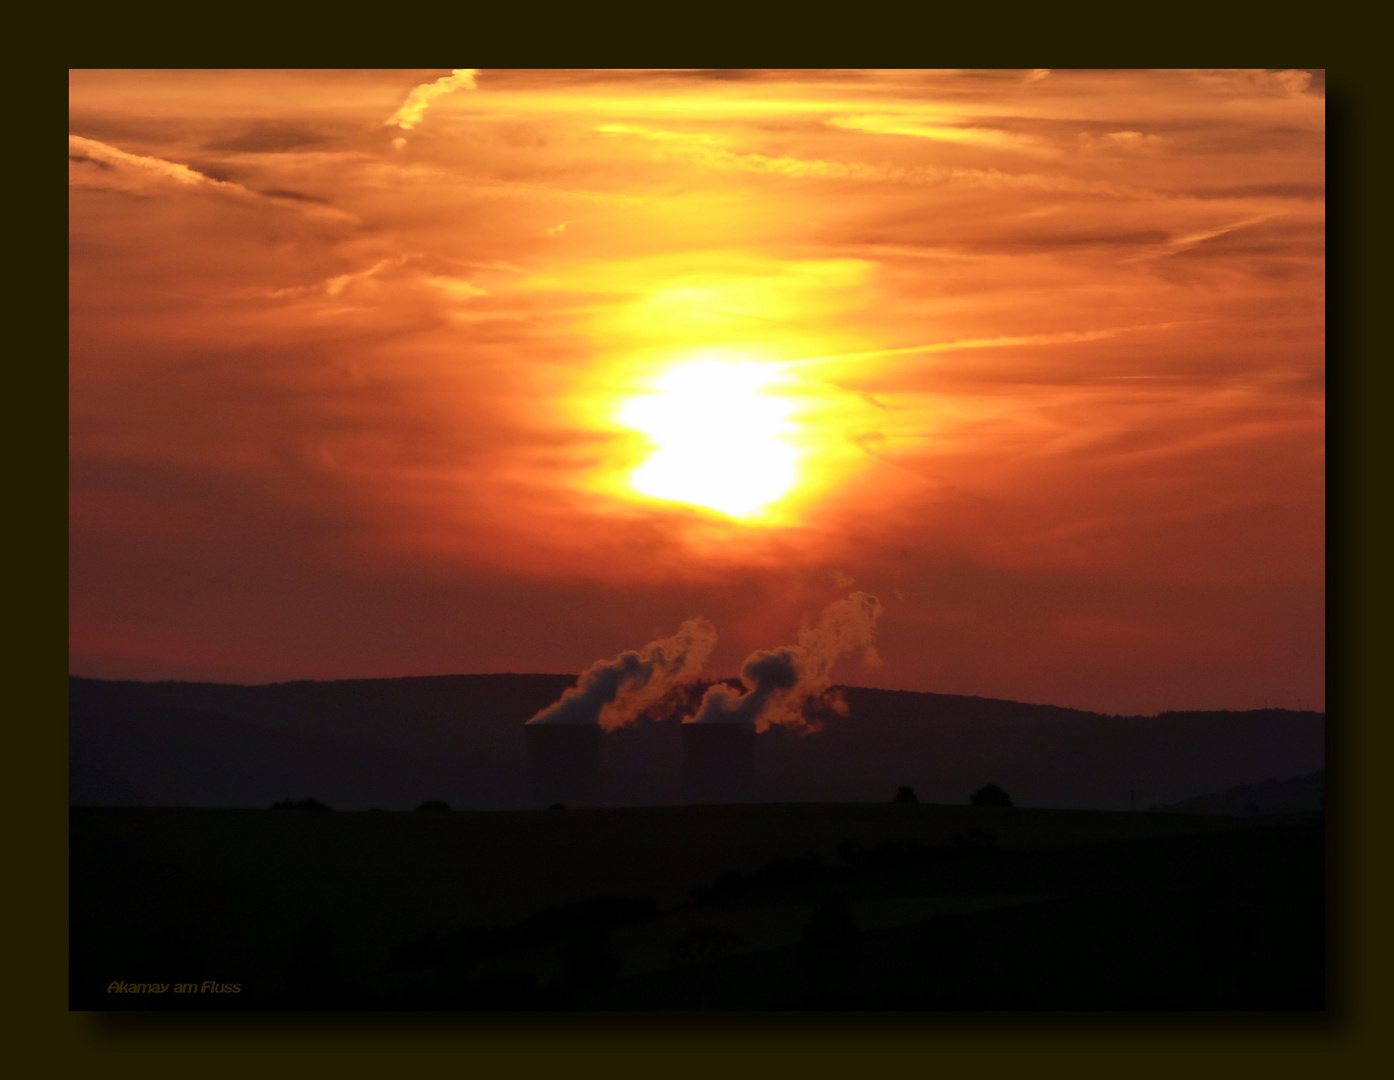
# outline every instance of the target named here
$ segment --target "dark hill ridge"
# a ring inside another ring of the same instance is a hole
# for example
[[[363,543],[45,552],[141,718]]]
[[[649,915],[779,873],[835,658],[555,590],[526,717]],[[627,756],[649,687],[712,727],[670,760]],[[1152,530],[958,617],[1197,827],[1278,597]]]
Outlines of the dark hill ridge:
[[[283,683],[258,686],[179,682],[143,683],[70,678],[70,802],[74,805],[268,806],[274,801],[312,796],[338,809],[408,809],[427,799],[444,799],[456,808],[507,809],[525,806],[523,722],[577,681],[571,675],[466,675]],[[987,781],[1006,787],[1018,805],[1088,809],[1145,807],[1324,769],[1324,714],[1273,709],[1238,712],[1172,712],[1153,717],[1125,717],[975,697],[847,687],[850,716],[824,716],[824,730],[805,737],[774,729],[757,739],[754,798],[767,802],[886,801],[901,786],[912,786],[923,801],[958,803]],[[614,806],[671,805],[682,801],[679,717],[671,716],[608,735],[603,742],[604,802]]]
[[[1324,810],[1325,794],[1325,772],[1319,771],[1310,774],[1281,781],[1271,778],[1256,785],[1243,785],[1220,792],[1185,800],[1169,805],[1152,806],[1151,810],[1173,813],[1244,816],[1277,815],[1318,812]]]

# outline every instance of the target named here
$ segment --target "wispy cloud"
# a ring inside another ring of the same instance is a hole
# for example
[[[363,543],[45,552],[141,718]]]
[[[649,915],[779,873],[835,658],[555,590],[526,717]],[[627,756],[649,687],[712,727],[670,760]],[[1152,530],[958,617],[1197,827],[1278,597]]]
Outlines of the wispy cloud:
[[[327,296],[338,296],[351,286],[369,279],[390,268],[401,267],[406,261],[405,255],[381,260],[365,270],[337,275],[311,285],[288,287],[268,291],[263,295],[275,299],[291,299],[313,294],[321,294]]]
[[[1036,334],[967,339],[807,358],[789,362],[788,366],[812,365],[829,362],[861,361],[919,354],[929,354],[969,349],[1010,347],[1014,346],[1068,344],[1099,341],[1125,333],[1149,330],[1166,330],[1183,324],[1176,321],[1081,331],[1065,331]]]
[[[217,179],[181,163],[157,157],[133,154],[101,141],[69,134],[69,161],[80,168],[89,164],[97,167],[97,171],[70,175],[70,183],[80,186],[107,188],[140,188],[149,183],[172,185],[176,188],[207,191],[251,202],[258,202],[290,209],[305,219],[343,224],[356,224],[360,221],[355,215],[289,191],[258,191],[236,182]]]
[[[412,90],[400,108],[384,122],[386,126],[395,126],[404,131],[411,131],[421,123],[429,106],[439,98],[460,89],[477,89],[476,69],[453,69],[450,75],[442,77],[430,83],[422,84]]]
[[[994,128],[922,121],[912,116],[871,114],[834,116],[828,122],[831,126],[873,134],[900,135],[941,142],[958,143],[985,148],[1011,150],[1048,155],[1058,154],[1060,150],[1040,140]]]
[[[661,160],[683,161],[709,168],[815,180],[856,180],[908,185],[948,186],[999,190],[1006,189],[1099,195],[1129,199],[1157,198],[1157,193],[1129,184],[1067,175],[1016,172],[995,168],[915,163],[906,165],[765,154],[757,152],[738,152],[720,144],[724,141],[706,133],[656,129],[638,125],[606,124],[592,129],[603,135],[636,137],[658,144],[652,153]],[[1045,156],[1056,152],[1041,142],[987,130],[944,127],[946,141],[1021,149],[1029,146]],[[922,135],[932,129],[906,125]],[[896,118],[887,118],[890,127]]]
[[[132,154],[96,140],[69,134],[69,158],[79,161],[90,160],[130,170],[134,170],[182,185],[204,185],[246,195],[254,194],[241,185],[215,179],[181,164],[159,158]]]

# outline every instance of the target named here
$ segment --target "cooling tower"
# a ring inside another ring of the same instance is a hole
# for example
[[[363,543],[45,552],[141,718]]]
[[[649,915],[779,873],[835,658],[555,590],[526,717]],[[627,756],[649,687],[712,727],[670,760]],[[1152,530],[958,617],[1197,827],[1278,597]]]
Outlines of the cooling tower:
[[[528,801],[530,806],[538,808],[560,803],[567,807],[598,805],[600,795],[600,751],[603,734],[598,724],[549,723],[524,725],[528,768]]]
[[[684,796],[687,803],[739,803],[752,801],[754,757],[756,734],[752,724],[714,722],[710,723],[686,723],[681,726],[683,757]]]

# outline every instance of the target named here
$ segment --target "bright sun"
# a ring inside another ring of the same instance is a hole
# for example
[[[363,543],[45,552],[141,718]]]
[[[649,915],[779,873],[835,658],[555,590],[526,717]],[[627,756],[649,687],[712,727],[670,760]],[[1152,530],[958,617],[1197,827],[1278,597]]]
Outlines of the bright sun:
[[[630,474],[631,486],[648,496],[706,507],[736,518],[750,518],[791,489],[797,480],[797,450],[780,439],[797,428],[789,417],[794,402],[763,390],[783,376],[779,365],[770,363],[737,363],[715,360],[697,360],[672,369],[655,381],[656,394],[628,400],[617,415],[622,424],[646,434],[656,446],[650,458]]]

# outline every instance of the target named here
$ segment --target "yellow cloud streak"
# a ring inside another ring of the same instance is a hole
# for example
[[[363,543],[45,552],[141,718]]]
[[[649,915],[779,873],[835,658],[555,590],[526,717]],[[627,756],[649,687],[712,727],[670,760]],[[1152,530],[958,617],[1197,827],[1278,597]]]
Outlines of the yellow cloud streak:
[[[877,359],[893,356],[944,352],[962,349],[1076,343],[1103,340],[1127,332],[1170,328],[1188,323],[1174,321],[1086,331],[1065,331],[1032,335],[969,339],[920,345],[819,356],[786,362],[789,366],[811,365],[819,363]]]
[[[275,205],[292,210],[307,219],[357,225],[359,218],[338,208],[291,200],[259,192],[237,183],[215,179],[179,163],[160,158],[132,154],[100,141],[69,134],[69,152],[71,157],[89,159],[114,169],[116,175],[146,177],[173,182],[187,188],[207,189],[248,201]],[[79,183],[92,185],[90,180]],[[107,186],[105,181],[96,186]]]
[[[241,185],[213,179],[186,166],[163,159],[132,154],[96,140],[69,134],[69,153],[82,155],[107,164],[131,167],[186,185],[209,185],[229,190],[251,194],[249,190]]]
[[[475,76],[477,69],[453,69],[451,74],[438,79],[433,82],[417,86],[411,91],[403,105],[385,122],[385,126],[396,126],[405,132],[414,129],[422,120],[427,109],[436,99],[457,89],[477,89]]]
[[[847,115],[831,117],[827,122],[832,126],[846,130],[855,130],[873,134],[903,135],[931,140],[1054,155],[1060,151],[1037,140],[990,128],[952,126],[943,124],[925,123],[914,118],[904,118],[893,115]]]

